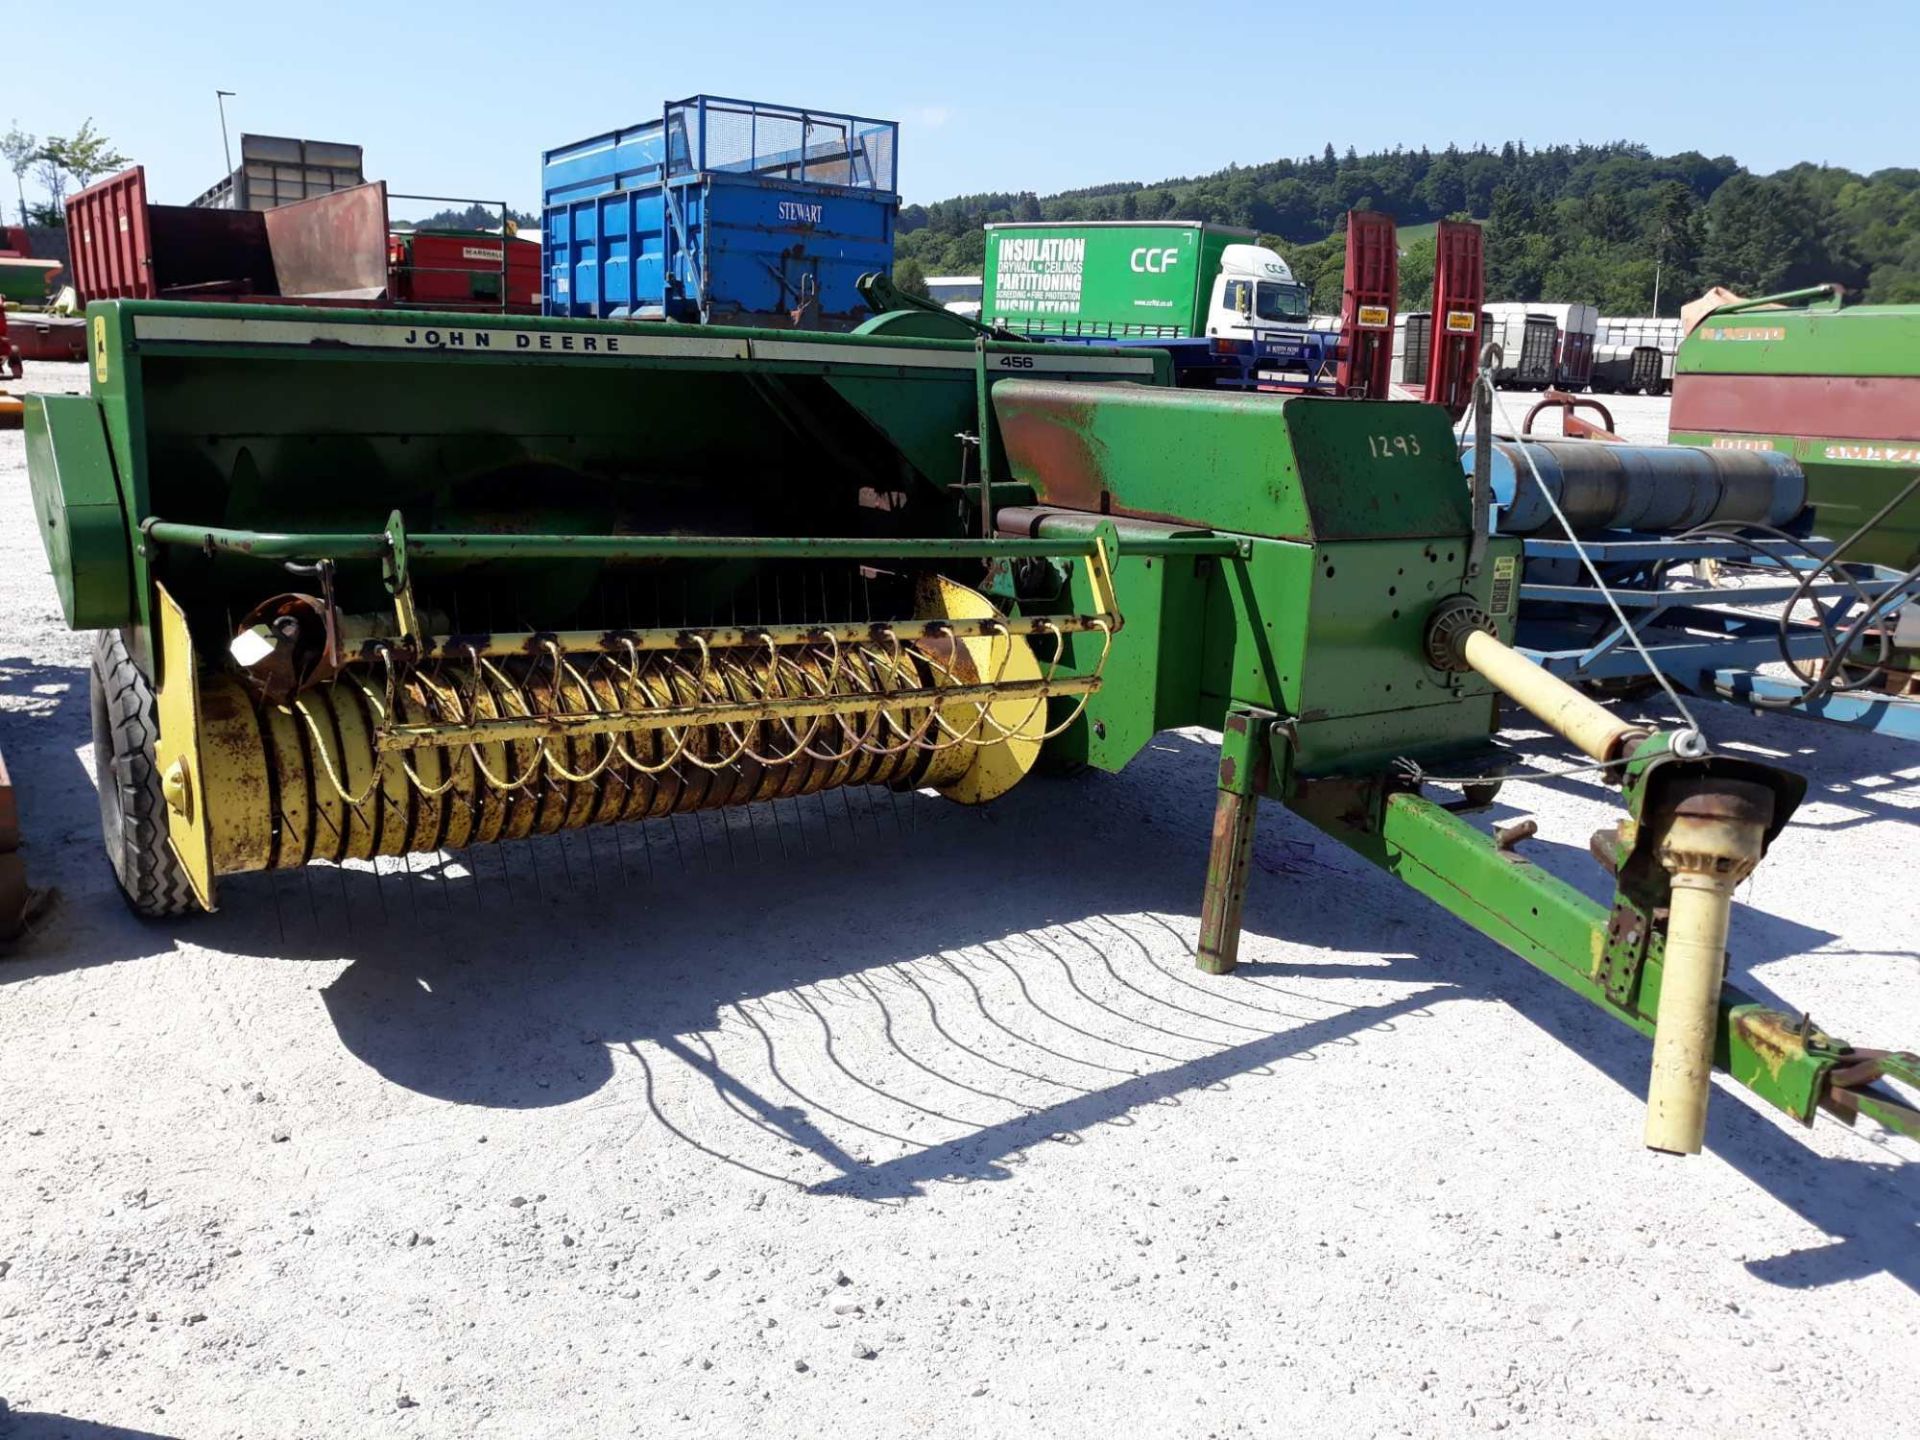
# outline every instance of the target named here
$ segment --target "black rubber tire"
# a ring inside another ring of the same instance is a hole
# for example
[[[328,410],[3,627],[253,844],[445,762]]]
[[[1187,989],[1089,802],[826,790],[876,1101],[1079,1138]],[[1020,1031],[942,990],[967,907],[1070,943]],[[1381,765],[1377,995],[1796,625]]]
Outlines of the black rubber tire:
[[[154,751],[158,729],[153,688],[132,657],[120,630],[99,632],[91,664],[90,703],[94,755],[104,844],[123,896],[136,915],[149,920],[166,920],[200,912],[189,881],[168,841],[167,811]]]
[[[1591,679],[1580,681],[1577,687],[1598,700],[1610,700],[1635,701],[1657,692],[1659,688],[1658,682],[1650,677],[1628,676],[1603,679]]]

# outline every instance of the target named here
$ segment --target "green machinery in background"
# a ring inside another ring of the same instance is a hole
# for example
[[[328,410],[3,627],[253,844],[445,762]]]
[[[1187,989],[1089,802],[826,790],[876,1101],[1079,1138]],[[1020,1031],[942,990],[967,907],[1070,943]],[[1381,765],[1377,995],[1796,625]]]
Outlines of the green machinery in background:
[[[1777,450],[1794,456],[1806,473],[1819,533],[1836,539],[1850,534],[1891,503],[1893,509],[1846,553],[1848,559],[1905,572],[1920,560],[1920,401],[1920,305],[1847,305],[1840,286],[1827,285],[1725,305],[1709,314],[1682,342],[1676,360],[1669,438],[1680,444]]]
[[[1698,1150],[1712,1065],[1804,1123],[1821,1108],[1920,1132],[1920,1114],[1884,1081],[1920,1082],[1915,1056],[1853,1049],[1722,984],[1730,892],[1794,811],[1803,783],[1786,772],[1631,727],[1510,651],[1519,542],[1487,535],[1484,494],[1470,496],[1444,411],[1410,404],[1251,397],[1171,389],[1165,355],[960,337],[938,315],[890,311],[847,335],[123,301],[89,309],[92,395],[28,398],[30,482],[63,606],[73,627],[98,630],[93,703],[106,845],[127,897],[150,917],[212,907],[232,874],[452,848],[872,784],[988,801],[1048,759],[1121,770],[1160,729],[1203,725],[1224,733],[1199,949],[1204,969],[1233,968],[1255,806],[1277,800],[1655,1042],[1647,1138],[1659,1150]],[[1424,793],[1418,774],[1483,768],[1504,693],[1609,769],[1627,813],[1594,847],[1615,878],[1612,905],[1595,904],[1465,818],[1495,787],[1477,784],[1454,804]]]

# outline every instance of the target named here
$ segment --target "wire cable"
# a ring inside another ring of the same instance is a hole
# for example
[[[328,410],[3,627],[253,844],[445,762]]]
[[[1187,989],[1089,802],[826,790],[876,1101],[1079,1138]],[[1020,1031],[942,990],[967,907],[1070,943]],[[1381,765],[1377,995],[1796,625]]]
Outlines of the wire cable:
[[[1515,442],[1535,483],[1616,620],[1647,669],[1682,716],[1687,728],[1674,735],[1673,752],[1685,758],[1700,758],[1711,750],[1703,729],[1677,689],[1665,675],[1627,617],[1549,487],[1544,482],[1525,440]],[[1494,386],[1490,367],[1483,367],[1475,391],[1476,404],[1482,387],[1491,398],[1493,411],[1511,433],[1514,427]],[[1481,478],[1481,483],[1491,484],[1491,475]]]
[[[1509,780],[1547,780],[1616,769],[1621,761],[1594,761],[1550,769],[1526,768],[1495,771],[1473,776],[1443,776],[1430,774],[1412,758],[1402,756],[1393,762],[1396,769],[1415,784],[1427,783],[1465,786],[1489,784]]]
[[[1781,662],[1802,686],[1810,688],[1826,675],[1839,672],[1830,689],[1842,693],[1862,689],[1877,682],[1886,672],[1894,654],[1890,635],[1880,632],[1877,661],[1861,676],[1845,679],[1846,654],[1827,609],[1815,605],[1816,624],[1826,653],[1820,671],[1811,674],[1802,668],[1802,662],[1792,654],[1790,624],[1795,598],[1790,598],[1775,615],[1776,640]],[[1829,561],[1802,539],[1762,522],[1706,522],[1675,537],[1679,541],[1707,538],[1720,539],[1742,545],[1763,558],[1750,564],[1751,570],[1793,572],[1793,564],[1766,547],[1770,545],[1792,546],[1819,568],[1825,568]],[[1835,580],[1850,587],[1864,611],[1885,603],[1886,593],[1877,602],[1848,567],[1835,567],[1833,573]],[[1752,695],[1743,701],[1758,709],[1788,709],[1803,702],[1805,695],[1779,699]],[[1731,559],[1725,564],[1749,563]]]
[[[1751,700],[1761,708],[1788,708],[1818,701],[1830,694],[1855,692],[1878,682],[1892,661],[1892,638],[1882,629],[1875,663],[1864,675],[1849,679],[1845,673],[1850,650],[1870,625],[1912,597],[1908,593],[1920,578],[1920,565],[1908,570],[1876,599],[1869,598],[1856,577],[1836,564],[1842,555],[1877,527],[1920,488],[1919,473],[1877,511],[1821,557],[1808,547],[1770,526],[1750,525],[1742,528],[1764,531],[1795,544],[1817,562],[1803,573],[1792,594],[1777,615],[1777,630],[1783,662],[1805,688],[1801,695],[1780,701]],[[1788,653],[1788,622],[1792,611],[1824,573],[1831,572],[1835,578],[1852,586],[1863,610],[1836,641],[1823,613],[1820,625],[1827,657],[1817,674],[1810,677]],[[1721,529],[1710,523],[1696,528],[1687,535]],[[1741,535],[1726,536],[1752,546],[1754,542]]]

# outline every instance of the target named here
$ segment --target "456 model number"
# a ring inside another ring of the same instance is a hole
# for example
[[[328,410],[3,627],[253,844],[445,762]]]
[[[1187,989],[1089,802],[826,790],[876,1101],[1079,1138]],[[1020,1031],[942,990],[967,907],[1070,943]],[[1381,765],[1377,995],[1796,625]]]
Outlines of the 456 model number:
[[[1420,442],[1416,436],[1409,434],[1390,435],[1386,434],[1368,434],[1368,441],[1372,458],[1393,458],[1397,456],[1408,456],[1417,457],[1422,453]]]

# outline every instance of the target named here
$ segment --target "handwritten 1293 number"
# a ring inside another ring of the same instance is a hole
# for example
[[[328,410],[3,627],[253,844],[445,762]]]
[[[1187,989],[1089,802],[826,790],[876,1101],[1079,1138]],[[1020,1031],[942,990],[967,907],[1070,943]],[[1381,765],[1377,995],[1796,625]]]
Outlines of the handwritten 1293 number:
[[[1422,452],[1418,438],[1409,434],[1394,435],[1378,434],[1368,434],[1368,441],[1372,458],[1393,458],[1397,456],[1409,456],[1418,457]]]

